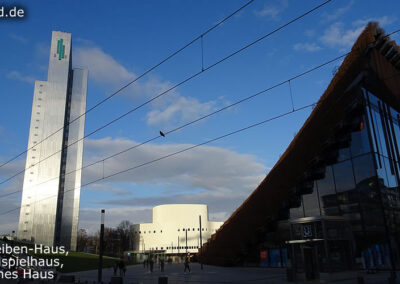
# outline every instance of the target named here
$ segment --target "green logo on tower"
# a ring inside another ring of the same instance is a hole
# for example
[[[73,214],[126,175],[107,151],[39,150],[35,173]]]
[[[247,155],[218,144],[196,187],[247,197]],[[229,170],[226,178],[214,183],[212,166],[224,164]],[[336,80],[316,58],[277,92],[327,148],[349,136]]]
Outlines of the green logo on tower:
[[[63,39],[59,39],[57,43],[57,53],[59,57],[57,58],[60,60],[64,58],[65,49],[65,45],[63,45]]]

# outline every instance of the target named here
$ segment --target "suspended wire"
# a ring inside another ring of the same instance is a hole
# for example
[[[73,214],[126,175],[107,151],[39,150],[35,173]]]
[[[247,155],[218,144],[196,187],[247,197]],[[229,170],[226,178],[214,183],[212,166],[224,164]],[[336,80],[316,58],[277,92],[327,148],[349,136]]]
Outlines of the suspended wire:
[[[270,91],[291,81],[295,80],[308,74],[323,67],[344,57],[350,53],[348,52],[316,66],[303,72],[288,79],[280,82],[270,87],[253,94],[249,96],[239,100],[231,104],[225,106],[208,114],[202,116],[198,118],[168,131],[165,131],[164,135],[167,135],[180,130],[184,128],[214,115],[232,107],[252,99],[260,95]],[[65,176],[94,165],[99,163],[103,163],[103,173],[104,171],[104,161],[105,161],[134,149],[160,138],[161,134],[156,136],[136,145],[130,147],[94,162],[93,162],[78,169],[65,173]],[[29,189],[40,185],[50,181],[58,179],[58,176],[51,179],[47,180],[28,188]],[[19,190],[13,192],[2,195],[0,195],[0,198],[8,196],[23,191]]]
[[[340,59],[346,56],[353,51],[350,51],[327,61],[305,71],[278,83],[266,89],[262,90],[258,92],[219,109],[198,118],[173,129],[165,132],[165,136],[166,135],[173,133],[202,120],[239,104],[254,98],[260,95],[285,84],[288,83],[290,87],[290,92],[292,93],[291,85],[291,81],[295,80],[308,74],[323,67]],[[118,152],[94,162],[93,162],[78,169],[69,172],[65,174],[65,176],[78,171],[92,166],[99,163],[103,163],[103,177],[104,175],[104,162],[107,160],[122,154],[146,144],[155,140],[162,136],[158,135],[143,142]],[[54,177],[54,178],[47,180],[28,188],[29,189],[59,178],[58,176]],[[23,190],[18,190],[6,194],[0,195],[0,198],[5,197],[21,192]],[[390,79],[396,76],[400,75],[400,73],[395,73],[395,74],[383,79],[385,80]],[[400,31],[400,29],[384,36],[387,37]],[[292,110],[294,110],[294,105],[292,99]]]
[[[294,105],[292,91],[291,84],[291,80],[288,80],[289,89],[290,93],[291,102],[292,106],[292,110],[294,110]]]
[[[120,88],[116,91],[97,103],[93,106],[77,117],[72,120],[67,124],[57,130],[46,137],[33,146],[22,152],[12,158],[1,164],[0,163],[0,168],[13,161],[27,152],[40,144],[62,130],[66,127],[90,112],[110,99],[143,77],[181,52],[190,46],[198,40],[222,24],[229,19],[252,3],[255,0],[250,0],[238,9],[233,12],[229,15],[221,20],[213,26],[180,48],[152,67],[143,73]]]
[[[145,166],[171,157],[199,147],[216,141],[227,137],[250,129],[272,121],[284,117],[288,115],[311,107],[317,103],[313,103],[308,105],[307,105],[291,111],[287,112],[281,114],[247,126],[225,134],[217,137],[195,145],[190,146],[181,150],[174,152],[150,161],[134,166],[117,172],[100,178],[77,187],[64,191],[64,193],[90,185],[100,181],[106,179],[140,168]],[[19,207],[0,213],[0,215],[4,215],[12,212],[21,208],[23,206],[19,206]],[[50,198],[54,198],[58,196],[59,195],[53,195],[34,202],[34,203],[41,202]]]
[[[204,71],[204,51],[203,40],[203,36],[201,36],[201,66],[202,66],[201,70]]]
[[[325,99],[321,99],[317,102],[315,102],[293,110],[253,124],[247,126],[239,129],[206,141],[183,149],[161,157],[138,165],[106,176],[105,177],[103,173],[103,177],[95,180],[74,188],[64,191],[64,193],[90,185],[105,179],[107,179],[145,166],[165,159],[204,145],[211,143],[224,138],[247,130],[275,120],[279,119],[288,115],[305,109],[310,108],[314,109],[317,105],[322,103]],[[293,77],[274,86],[279,86],[284,84],[290,81],[305,75],[323,66],[341,58],[347,55],[352,52],[349,52],[345,54],[317,66]],[[5,215],[22,208],[22,205],[15,208],[1,213],[0,212],[0,216]],[[40,200],[33,202],[35,203],[40,202],[46,200],[50,198],[54,198],[58,196],[58,195],[49,196]],[[395,33],[400,32],[400,29],[386,35],[386,37]],[[159,138],[159,136],[152,138],[153,140]],[[394,76],[387,77],[392,79]],[[253,97],[257,94],[253,94],[255,95],[249,97]],[[241,101],[247,100],[246,98]],[[384,78],[385,81],[388,78]],[[165,133],[171,133],[171,131]],[[270,89],[274,87],[268,88]],[[138,145],[142,145],[142,143]]]
[[[284,24],[254,41],[223,58],[213,64],[194,74],[173,86],[141,104],[121,115],[100,127],[85,135],[81,138],[64,147],[60,150],[48,156],[36,163],[31,165],[23,170],[0,182],[0,185],[5,183],[11,180],[31,168],[53,156],[61,152],[71,146],[107,127],[123,118],[137,110],[145,106],[160,97],[165,95],[171,91],[191,80],[198,76],[204,72],[209,70],[234,56],[250,47],[264,39],[270,36],[302,18],[332,1],[333,0],[329,0],[311,9],[299,16]]]

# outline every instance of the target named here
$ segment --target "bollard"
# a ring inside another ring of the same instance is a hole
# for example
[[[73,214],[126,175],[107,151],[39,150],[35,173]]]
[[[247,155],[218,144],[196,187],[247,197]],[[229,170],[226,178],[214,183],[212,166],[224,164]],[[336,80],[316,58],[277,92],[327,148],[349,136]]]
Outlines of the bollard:
[[[168,277],[164,276],[160,277],[158,279],[158,284],[168,284]]]

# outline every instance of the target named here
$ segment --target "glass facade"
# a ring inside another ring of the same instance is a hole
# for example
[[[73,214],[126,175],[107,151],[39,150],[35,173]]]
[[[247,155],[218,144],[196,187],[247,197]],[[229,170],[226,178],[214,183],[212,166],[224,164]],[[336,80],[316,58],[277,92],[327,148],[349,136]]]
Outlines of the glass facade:
[[[314,179],[312,190],[301,194],[301,200],[290,207],[290,219],[280,223],[290,223],[290,238],[285,240],[289,260],[296,264],[294,268],[299,272],[307,270],[307,263],[318,263],[318,271],[333,271],[351,269],[355,267],[367,269],[389,269],[391,265],[390,250],[394,260],[399,259],[400,221],[399,177],[400,169],[399,161],[400,135],[400,114],[375,95],[362,88],[358,99],[361,103],[361,110],[345,117],[353,124],[353,128],[347,131],[339,130],[335,137],[335,145],[327,148],[331,157],[335,159],[323,164],[324,175]],[[304,260],[308,254],[311,259]],[[297,192],[294,188],[291,192]]]

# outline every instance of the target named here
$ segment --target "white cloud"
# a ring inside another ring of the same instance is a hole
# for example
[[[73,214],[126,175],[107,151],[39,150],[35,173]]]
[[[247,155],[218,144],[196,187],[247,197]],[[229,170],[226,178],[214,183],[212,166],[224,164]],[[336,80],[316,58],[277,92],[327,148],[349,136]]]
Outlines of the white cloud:
[[[29,83],[33,83],[35,80],[33,76],[25,75],[24,75],[19,72],[14,70],[15,71],[12,71],[7,74],[7,78],[12,79],[14,79],[22,82]]]
[[[152,221],[151,216],[152,212],[150,208],[142,208],[123,207],[119,208],[107,208],[105,212],[105,227],[117,227],[120,222],[124,220],[127,220],[134,224],[141,223],[147,223]],[[81,208],[79,215],[79,228],[85,228],[89,234],[93,234],[99,231],[99,222],[100,210],[104,208]]]
[[[22,36],[12,33],[11,34],[10,32],[9,37],[12,39],[20,43],[24,44],[28,43],[28,39]]]
[[[255,12],[256,16],[263,17],[273,19],[277,19],[280,13],[282,13],[288,6],[288,1],[286,0],[276,0],[278,1],[274,1],[271,3],[265,4],[263,8],[260,10]]]
[[[394,22],[395,18],[384,16],[379,18],[374,18],[360,19],[356,21],[351,24],[351,28],[346,29],[343,22],[335,22],[325,30],[323,34],[320,38],[320,41],[330,47],[344,49],[352,46],[357,38],[363,30],[368,22],[374,21],[379,22],[381,26],[385,26]]]
[[[314,37],[316,33],[315,30],[309,29],[305,31],[305,35],[308,37]]]
[[[200,102],[196,98],[182,96],[175,88],[151,103],[151,109],[147,116],[147,123],[150,125],[167,125],[176,124],[197,118],[212,109],[216,105],[216,101]],[[99,48],[92,45],[91,46],[79,47],[75,49],[73,57],[75,66],[83,67],[89,69],[89,77],[95,80],[97,83],[110,86],[117,89],[126,84],[138,76],[134,73],[126,68],[110,55]],[[163,80],[157,76],[149,74],[145,77],[135,82],[123,91],[122,95],[127,98],[142,102],[158,95],[170,89],[174,84],[166,80]]]
[[[104,190],[108,192],[116,193],[113,199],[96,203],[106,208],[106,216],[112,216],[105,219],[108,226],[117,226],[120,221],[126,219],[134,223],[147,222],[151,221],[151,208],[157,205],[172,203],[200,203],[209,205],[210,218],[214,220],[223,221],[240,205],[265,177],[266,167],[257,161],[256,157],[248,154],[242,154],[219,147],[209,146],[201,146],[178,155],[105,180],[105,186],[101,187],[103,183],[93,184],[84,188],[84,190]],[[164,156],[191,146],[191,144],[182,144],[164,145],[146,144],[105,162],[105,176]],[[138,144],[134,141],[123,139],[116,139],[106,138],[98,140],[85,140],[85,164],[98,160],[103,157]],[[80,227],[98,231],[99,209],[82,209],[80,217]],[[100,178],[102,174],[102,165],[87,168],[83,172],[83,184]],[[131,195],[120,196],[121,187],[130,189]],[[156,192],[150,192],[155,186],[162,188]],[[143,190],[137,192],[138,188]]]
[[[377,18],[373,18],[361,19],[353,22],[352,25],[356,27],[361,26],[365,26],[370,22],[378,22],[381,27],[392,24],[393,23],[397,20],[396,19],[395,17],[385,16],[384,16]]]
[[[323,43],[331,47],[337,47],[346,48],[352,46],[356,39],[365,27],[363,26],[357,27],[352,29],[344,30],[344,24],[340,22],[335,22],[337,23],[332,24],[329,28],[324,31],[324,33],[320,39]]]
[[[179,121],[188,121],[191,119],[196,118],[211,112],[211,111],[215,110],[216,102],[212,101],[204,103],[200,103],[197,99],[191,98],[179,97],[176,101],[168,105],[163,109],[158,109],[150,111],[147,115],[148,120],[148,124],[152,125],[157,124],[165,124],[165,122],[170,122],[174,119]]]
[[[130,72],[113,58],[109,55],[104,52],[98,47],[91,47],[83,48],[79,47],[74,50],[73,58],[75,67],[76,66],[88,68],[90,76],[95,80],[102,83],[117,85],[121,84],[136,77],[133,73]]]
[[[228,217],[258,185],[265,176],[267,168],[259,162],[255,156],[240,153],[214,146],[202,146],[143,167],[88,186],[84,186],[81,194],[84,195],[86,190],[90,190],[92,195],[95,190],[111,193],[114,199],[102,202],[91,202],[91,206],[99,205],[98,209],[86,208],[81,209],[79,227],[86,228],[93,233],[98,230],[99,206],[106,209],[106,225],[116,227],[120,221],[126,219],[134,223],[147,222],[151,221],[151,208],[157,205],[171,203],[200,203],[209,205],[211,219],[222,221]],[[107,161],[104,163],[105,176],[164,156],[191,146],[193,144],[176,144],[164,145],[146,144]],[[105,138],[97,140],[85,139],[84,165],[99,160],[104,157],[137,144],[134,140]],[[82,173],[82,184],[99,179],[102,175],[102,163],[85,169]],[[3,211],[19,207],[20,193],[0,200],[0,205]],[[9,176],[24,167],[24,159],[1,168],[0,177]],[[19,209],[10,215],[9,221],[0,223],[0,231],[15,230],[17,226]],[[22,176],[3,191],[4,193],[20,189],[22,184]],[[148,192],[158,187],[158,191]],[[4,199],[5,205],[1,205]]]
[[[7,179],[24,170],[25,166],[25,161],[24,157],[6,164],[0,168],[0,181],[3,181]],[[0,196],[13,192],[21,191],[23,183],[24,174],[22,173],[8,181],[2,184],[0,188]],[[17,193],[9,196],[5,199],[13,199],[19,197],[22,193]],[[0,157],[0,164],[6,163],[7,159]],[[0,208],[1,210],[1,205]]]
[[[241,190],[254,188],[261,180],[264,175],[266,168],[256,160],[254,156],[238,153],[222,148],[210,146],[201,146],[178,155],[120,175],[110,179],[111,181],[126,182],[138,184],[161,184],[165,186],[176,186],[190,190],[200,189],[209,190]],[[113,173],[147,162],[192,146],[191,144],[170,144],[164,145],[146,144],[133,150],[106,161],[104,165],[106,176]],[[104,138],[99,140],[85,140],[85,163],[90,163],[99,160],[103,157],[133,146],[138,144],[133,140]],[[95,166],[83,170],[83,184],[99,178],[99,169]]]
[[[295,45],[294,43],[293,49],[297,51],[301,51],[302,50],[306,51],[313,52],[320,50],[321,50],[321,47],[314,43],[296,43]]]
[[[19,210],[17,210],[11,212],[7,214],[2,215],[1,221],[0,224],[0,234],[11,234],[12,230],[17,232],[18,228]],[[6,202],[0,201],[0,207],[2,208],[1,212],[5,212],[11,209],[17,208],[20,205],[16,203],[9,204],[11,203],[8,201]]]
[[[0,198],[0,214],[13,210],[13,211],[1,216],[0,221],[0,234],[5,234],[10,233],[14,230],[16,231],[18,226],[18,222],[20,201],[21,192],[7,196],[5,196]],[[10,163],[0,168],[0,181],[5,179],[24,169],[25,161],[23,160],[17,160]],[[23,173],[15,178],[1,185],[0,196],[13,192],[21,190],[22,187]],[[0,157],[0,164],[2,164],[6,159]]]
[[[332,21],[336,20],[342,16],[351,9],[351,8],[355,2],[355,0],[350,0],[352,1],[348,1],[347,5],[344,6],[337,9],[337,10],[330,14],[325,12],[322,15],[323,19],[326,21]]]
[[[43,58],[48,58],[50,51],[50,44],[46,42],[47,43],[42,42],[41,43],[37,43],[35,46],[35,52],[36,56]],[[46,66],[46,71],[48,67],[49,66]]]

